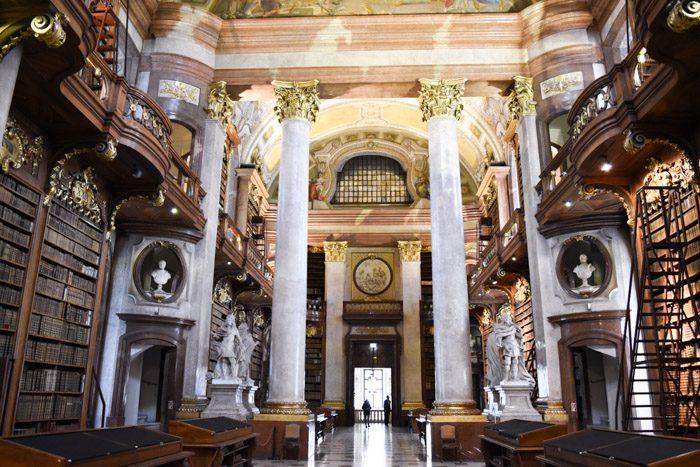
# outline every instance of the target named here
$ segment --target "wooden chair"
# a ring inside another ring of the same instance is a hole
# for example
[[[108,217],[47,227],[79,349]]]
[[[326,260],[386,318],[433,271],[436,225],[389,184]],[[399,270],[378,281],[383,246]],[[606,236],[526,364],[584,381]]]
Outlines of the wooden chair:
[[[440,439],[442,451],[442,456],[443,460],[454,461],[457,457],[457,450],[458,444],[456,438],[456,431],[454,426],[450,425],[442,425],[440,428]]]
[[[284,442],[283,449],[283,459],[290,459],[299,460],[300,444],[300,424],[290,424],[285,426]]]

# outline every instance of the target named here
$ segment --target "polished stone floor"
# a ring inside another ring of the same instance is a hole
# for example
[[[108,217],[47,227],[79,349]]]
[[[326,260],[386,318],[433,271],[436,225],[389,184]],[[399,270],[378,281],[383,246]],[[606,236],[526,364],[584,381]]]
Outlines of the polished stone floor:
[[[325,466],[344,467],[384,467],[429,466],[434,467],[458,465],[472,467],[483,465],[482,463],[450,462],[432,462],[426,459],[426,451],[424,442],[419,441],[417,434],[409,433],[406,428],[396,427],[388,427],[382,424],[373,424],[368,428],[358,424],[353,427],[339,427],[331,434],[327,434],[325,441],[317,444],[315,456],[306,462],[299,461],[254,460],[255,467],[298,466],[321,467]]]

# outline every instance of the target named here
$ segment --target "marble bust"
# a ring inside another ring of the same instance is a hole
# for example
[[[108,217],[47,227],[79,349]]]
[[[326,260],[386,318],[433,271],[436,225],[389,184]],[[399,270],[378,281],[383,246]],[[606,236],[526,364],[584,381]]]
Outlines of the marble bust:
[[[151,272],[152,282],[156,284],[156,288],[149,293],[157,300],[163,300],[169,298],[172,294],[162,289],[172,277],[169,271],[165,269],[167,264],[166,261],[161,259],[157,264],[158,267]]]
[[[596,269],[596,267],[588,262],[588,258],[586,254],[580,254],[579,259],[580,263],[573,269],[573,273],[582,281],[581,286],[571,289],[575,292],[585,294],[594,293],[599,287],[589,284],[589,281]]]

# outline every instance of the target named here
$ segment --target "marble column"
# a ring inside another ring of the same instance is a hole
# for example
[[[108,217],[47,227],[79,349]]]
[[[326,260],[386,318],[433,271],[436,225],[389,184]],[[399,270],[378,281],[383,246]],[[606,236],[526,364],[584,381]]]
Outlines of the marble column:
[[[8,118],[14,92],[17,77],[21,61],[23,47],[21,44],[9,52],[0,62],[0,137],[4,132]]]
[[[506,166],[490,166],[489,169],[491,170],[496,181],[499,222],[499,229],[503,229],[509,220],[511,215],[511,211],[510,192],[508,184],[508,177],[510,173],[510,167]]]
[[[433,296],[436,396],[432,413],[436,415],[464,415],[479,414],[472,396],[471,360],[469,353],[469,332],[468,297],[465,256],[459,157],[457,142],[457,122],[461,115],[464,79],[444,80],[421,79],[420,107],[428,128],[431,200]]]
[[[318,110],[319,99],[315,81],[291,82],[273,81],[277,102],[275,109],[282,126],[282,147],[279,177],[277,234],[271,327],[270,375],[269,398],[262,412],[266,414],[307,414],[304,392],[307,273],[308,199],[310,127]]]
[[[540,179],[541,170],[536,117],[531,78],[515,76],[515,89],[510,98],[509,105],[512,118],[519,120],[517,131],[520,145],[520,155],[523,189],[523,205],[527,242],[527,248],[530,276],[532,308],[534,323],[539,401],[546,404],[545,421],[567,421],[567,416],[562,406],[561,383],[559,369],[558,342],[557,330],[547,321],[544,306],[548,298],[545,292],[550,276],[548,270],[541,265],[555,264],[551,249],[542,235],[538,231],[538,222],[535,216],[539,203],[539,197],[535,188]]]
[[[399,241],[398,246],[400,257],[402,288],[403,314],[402,335],[403,339],[402,370],[402,392],[403,400],[401,406],[401,411],[408,411],[424,407],[424,403],[422,399],[422,386],[420,316],[421,285],[420,254],[422,246],[420,241]]]
[[[330,407],[336,410],[344,410],[345,374],[346,363],[344,357],[344,336],[343,303],[345,296],[346,270],[346,259],[347,241],[337,242],[326,241],[323,245],[325,256],[325,299],[326,305],[325,358],[324,377],[325,381],[324,406]]]

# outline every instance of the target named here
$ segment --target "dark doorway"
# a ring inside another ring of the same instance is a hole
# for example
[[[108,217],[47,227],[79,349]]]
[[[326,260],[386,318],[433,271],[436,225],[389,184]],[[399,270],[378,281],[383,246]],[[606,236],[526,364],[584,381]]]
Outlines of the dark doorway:
[[[572,351],[575,392],[575,405],[571,411],[576,413],[577,429],[583,429],[591,427],[610,428],[614,427],[614,400],[619,368],[614,346],[572,347]]]
[[[347,340],[348,351],[346,409],[346,424],[351,425],[355,423],[355,406],[354,402],[356,397],[355,374],[355,368],[372,369],[390,369],[391,390],[389,394],[385,387],[385,394],[390,395],[392,408],[391,413],[391,424],[397,426],[401,424],[400,416],[401,412],[400,375],[399,361],[400,357],[399,336],[348,336]],[[373,407],[374,410],[381,410],[381,407]]]

